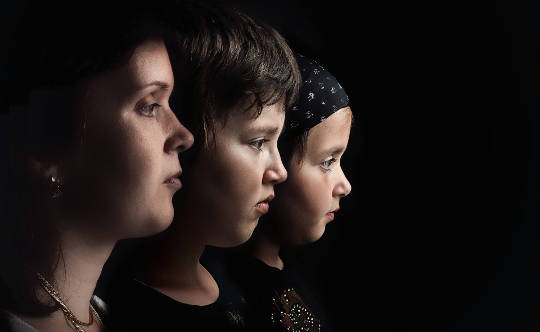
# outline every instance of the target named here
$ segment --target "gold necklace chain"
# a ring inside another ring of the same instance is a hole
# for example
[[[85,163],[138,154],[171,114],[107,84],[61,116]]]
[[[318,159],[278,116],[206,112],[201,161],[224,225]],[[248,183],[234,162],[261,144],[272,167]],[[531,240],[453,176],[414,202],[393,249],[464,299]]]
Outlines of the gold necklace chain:
[[[38,273],[37,272],[37,276],[43,288],[60,307],[64,314],[65,318],[73,327],[77,332],[87,332],[83,327],[89,326],[93,324],[94,320],[94,316],[96,316],[97,320],[103,325],[99,315],[91,305],[89,305],[89,312],[90,320],[88,323],[78,320],[73,313],[67,306],[61,298],[58,291],[44,278],[42,274]]]
[[[97,311],[96,311],[92,305],[91,303],[90,306],[89,306],[93,314],[99,323],[99,325],[103,327],[103,323]]]

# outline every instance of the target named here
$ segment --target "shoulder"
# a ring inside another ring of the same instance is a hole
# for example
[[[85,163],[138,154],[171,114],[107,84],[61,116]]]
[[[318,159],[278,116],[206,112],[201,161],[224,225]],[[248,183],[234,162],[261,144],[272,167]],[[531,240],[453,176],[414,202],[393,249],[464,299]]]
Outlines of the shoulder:
[[[102,322],[104,326],[108,326],[108,323],[110,314],[110,310],[108,306],[101,298],[96,295],[93,295],[91,299],[91,305],[93,309],[94,309],[98,316],[98,319]]]
[[[16,315],[4,310],[0,309],[0,330],[8,332],[37,332],[39,331]]]

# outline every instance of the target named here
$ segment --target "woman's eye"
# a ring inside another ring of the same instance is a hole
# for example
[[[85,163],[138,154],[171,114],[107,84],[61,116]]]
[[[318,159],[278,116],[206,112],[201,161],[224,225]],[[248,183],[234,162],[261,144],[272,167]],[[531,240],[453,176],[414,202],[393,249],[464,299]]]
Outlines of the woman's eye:
[[[270,141],[264,138],[262,138],[254,141],[250,142],[250,145],[254,147],[255,148],[260,151],[262,149],[262,145],[266,142]]]
[[[160,104],[156,103],[152,103],[141,108],[140,111],[144,116],[150,117],[154,117],[157,109],[158,109],[162,106]]]
[[[328,171],[330,170],[330,166],[336,161],[336,159],[332,157],[322,162],[320,165],[324,170]]]

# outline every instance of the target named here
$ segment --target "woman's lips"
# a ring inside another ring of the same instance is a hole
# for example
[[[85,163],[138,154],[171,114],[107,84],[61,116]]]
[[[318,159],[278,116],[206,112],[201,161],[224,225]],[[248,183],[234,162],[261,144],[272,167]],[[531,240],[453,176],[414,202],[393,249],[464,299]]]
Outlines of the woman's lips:
[[[176,172],[171,174],[170,174],[169,178],[168,178],[164,181],[164,185],[165,184],[176,189],[177,190],[181,188],[182,184],[179,178],[182,173],[182,171],[181,169]]]
[[[168,179],[167,179],[164,183],[173,187],[180,189],[182,185],[182,184],[179,178],[177,177],[172,177]]]

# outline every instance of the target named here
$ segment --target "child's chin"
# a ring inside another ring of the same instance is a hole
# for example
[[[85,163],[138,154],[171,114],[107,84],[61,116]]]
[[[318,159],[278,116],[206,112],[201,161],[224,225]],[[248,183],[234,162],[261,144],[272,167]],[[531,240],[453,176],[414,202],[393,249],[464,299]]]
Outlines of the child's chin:
[[[325,233],[326,223],[322,223],[312,234],[311,240],[310,243],[311,243],[315,242],[321,239]]]
[[[213,245],[219,247],[225,248],[234,247],[238,246],[248,241],[251,237],[257,224],[258,223],[253,223],[253,225],[250,225],[235,234],[231,234],[227,239],[223,239],[220,243],[212,244]]]

